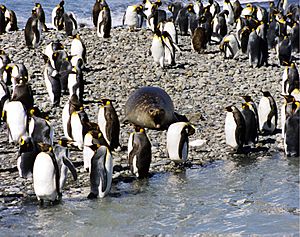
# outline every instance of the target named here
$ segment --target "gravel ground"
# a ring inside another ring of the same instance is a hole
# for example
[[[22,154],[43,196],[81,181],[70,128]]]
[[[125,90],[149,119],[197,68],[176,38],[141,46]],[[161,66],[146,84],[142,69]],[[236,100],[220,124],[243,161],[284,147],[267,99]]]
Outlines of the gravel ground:
[[[261,89],[270,91],[280,108],[283,100],[280,96],[283,67],[278,66],[274,50],[270,51],[269,66],[254,69],[249,67],[246,55],[240,55],[237,59],[225,60],[219,51],[218,45],[210,45],[204,54],[199,54],[191,50],[190,37],[179,37],[179,47],[183,50],[176,53],[176,67],[162,69],[154,64],[149,52],[152,41],[152,32],[144,30],[130,32],[121,28],[114,28],[111,33],[112,38],[106,39],[97,38],[95,29],[81,29],[80,32],[87,48],[88,65],[84,77],[86,83],[84,97],[86,101],[91,101],[101,98],[115,99],[114,106],[121,120],[124,116],[124,105],[131,92],[142,86],[157,86],[163,88],[170,96],[174,103],[176,111],[187,116],[196,126],[196,132],[189,140],[202,139],[206,140],[206,145],[199,147],[190,147],[189,159],[194,168],[201,166],[218,159],[227,159],[233,157],[266,157],[275,152],[284,152],[280,133],[271,136],[261,137],[256,149],[252,149],[249,154],[235,155],[225,144],[224,130],[225,114],[224,108],[229,105],[234,104],[241,108],[242,95],[250,94],[257,103],[262,96]],[[13,62],[23,62],[29,71],[30,81],[34,91],[35,104],[47,111],[51,110],[51,118],[55,131],[55,139],[63,135],[61,117],[62,109],[68,97],[64,96],[59,108],[51,108],[51,103],[47,94],[42,72],[44,64],[42,57],[42,50],[51,40],[60,39],[69,50],[71,39],[65,37],[63,33],[52,31],[43,34],[44,39],[42,44],[37,50],[30,50],[25,47],[24,31],[19,31],[0,36],[0,46],[9,56]],[[23,198],[29,195],[34,195],[32,181],[19,178],[16,166],[17,152],[17,147],[8,143],[5,125],[0,126],[0,201],[5,205],[18,205]],[[152,159],[151,172],[170,172],[179,171],[168,159],[166,151],[166,132],[148,131],[152,146]],[[89,190],[89,175],[83,171],[82,159],[82,152],[71,148],[71,159],[76,165],[79,176],[76,182],[72,181],[71,174],[62,196],[88,195]],[[85,109],[91,121],[97,122],[98,105],[94,103],[85,103]],[[127,146],[127,141],[131,130],[130,126],[121,124],[120,142],[123,146]],[[127,150],[113,153],[115,164],[127,165]],[[120,177],[130,176],[128,170],[114,173],[116,183]]]

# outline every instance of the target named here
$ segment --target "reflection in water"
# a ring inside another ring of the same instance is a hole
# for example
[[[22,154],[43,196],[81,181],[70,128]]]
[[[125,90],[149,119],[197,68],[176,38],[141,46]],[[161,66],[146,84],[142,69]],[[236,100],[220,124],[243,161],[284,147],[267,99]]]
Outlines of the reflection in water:
[[[120,182],[114,185],[110,196],[104,199],[87,200],[85,193],[75,198],[64,198],[62,203],[53,207],[41,208],[33,198],[28,199],[21,208],[4,210],[0,211],[1,234],[6,236],[15,233],[24,233],[24,235],[58,236],[82,236],[89,232],[93,236],[130,236],[148,234],[154,235],[159,233],[176,235],[204,233],[217,234],[254,234],[297,235],[299,228],[299,163],[293,158],[285,158],[276,154],[271,157],[232,157],[226,161],[218,161],[208,166],[197,169],[189,169],[180,173],[157,173],[147,180],[135,180],[131,182]]]

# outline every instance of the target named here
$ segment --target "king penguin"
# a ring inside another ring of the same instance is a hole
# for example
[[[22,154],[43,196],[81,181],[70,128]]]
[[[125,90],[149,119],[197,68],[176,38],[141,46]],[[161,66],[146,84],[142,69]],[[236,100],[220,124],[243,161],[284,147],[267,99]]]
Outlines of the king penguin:
[[[287,119],[285,123],[285,130],[284,143],[285,153],[288,157],[289,156],[299,157],[300,149],[300,122],[300,103],[296,102],[297,107],[295,113],[290,116]]]
[[[110,192],[112,180],[113,164],[113,159],[111,154],[109,150],[106,146],[100,146],[96,151],[94,155],[91,160],[90,179],[91,192],[88,196],[90,199],[99,197],[102,198],[106,196]]]
[[[100,107],[98,113],[98,125],[102,133],[108,144],[112,150],[116,149],[121,146],[120,145],[119,141],[120,129],[120,123],[118,117],[118,116],[112,103],[114,101],[107,99],[104,99],[100,100]]]
[[[44,201],[49,201],[53,202],[61,198],[60,186],[59,181],[60,183],[60,173],[57,161],[53,152],[52,146],[45,144],[39,144],[41,152],[37,156],[34,163],[33,170],[33,181],[34,191],[40,204],[44,204]]]
[[[32,89],[30,84],[25,82],[20,81],[19,84],[16,85],[13,90],[11,101],[20,101],[23,105],[27,112],[34,106],[34,99]]]
[[[46,24],[45,15],[42,5],[39,3],[35,3],[35,7],[33,8],[36,12],[37,17],[40,21],[41,22],[43,31],[46,31],[44,32],[48,31]]]
[[[251,105],[247,102],[242,104],[242,110],[241,112],[244,118],[245,122],[245,140],[244,144],[247,145],[255,144],[258,140],[258,130],[256,118],[254,112],[250,109]]]
[[[287,65],[284,70],[284,72],[282,78],[282,93],[285,94],[291,94],[292,92],[295,88],[300,89],[299,74],[296,66],[295,63],[292,62],[289,67],[288,65]]]
[[[161,32],[157,29],[154,33],[152,43],[150,50],[155,63],[159,65],[160,65],[163,69],[165,65],[164,60],[165,62],[165,50],[163,41]]]
[[[250,110],[254,113],[256,122],[256,127],[258,132],[259,130],[259,120],[257,108],[256,103],[255,103],[250,95],[244,95],[246,96],[242,96],[243,100],[244,100],[243,103],[247,103],[248,106]]]
[[[85,64],[87,62],[86,55],[86,48],[84,43],[79,34],[76,34],[73,38],[72,42],[71,43],[70,55],[73,56],[77,55],[81,57],[84,61]]]
[[[59,106],[60,102],[61,92],[61,83],[58,71],[54,68],[52,66],[50,60],[46,63],[44,70],[44,78],[47,91],[51,102],[53,107]]]
[[[227,10],[228,11],[228,15],[225,15],[225,17],[227,25],[233,25],[235,19],[234,18],[234,9],[230,1],[231,0],[224,0],[223,5],[223,10]]]
[[[285,66],[286,65],[290,65],[291,61],[292,48],[290,40],[288,36],[284,36],[284,38],[278,43],[276,47],[277,57],[279,61],[279,65]]]
[[[99,13],[97,24],[97,36],[103,38],[108,38],[110,37],[110,33],[112,24],[111,15],[109,7],[105,7],[105,5],[102,10]]]
[[[104,7],[108,7],[108,5],[105,0],[96,0],[96,1],[93,7],[92,13],[93,23],[95,27],[97,27],[98,17],[100,12],[103,8]]]
[[[240,47],[237,39],[235,35],[235,34],[232,33],[225,36],[220,44],[220,49],[224,54],[224,58],[227,59],[232,59],[236,56],[238,52]]]
[[[30,48],[37,48],[41,42],[42,38],[42,28],[41,23],[37,17],[37,15],[36,10],[32,10],[32,15],[27,21],[24,32],[25,34],[25,36],[26,46]]]
[[[259,126],[260,132],[272,134],[275,130],[277,126],[278,115],[277,106],[275,101],[270,92],[266,91],[262,91],[263,95],[259,103],[258,108],[259,122]]]
[[[167,132],[167,149],[169,158],[176,163],[184,163],[187,161],[188,157],[189,140],[189,136],[195,133],[195,129],[194,126],[187,122],[177,122],[170,125]]]
[[[131,5],[133,6],[128,6],[125,13],[124,14],[123,18],[122,25],[126,25],[129,27],[129,31],[133,31],[136,28],[141,28],[143,23],[143,18],[145,18],[147,19],[146,15],[142,12],[143,8],[141,5]]]
[[[60,177],[59,186],[60,190],[63,190],[64,187],[67,179],[68,171],[69,170],[70,170],[74,180],[75,182],[77,179],[77,172],[75,167],[69,157],[70,155],[69,149],[67,148],[68,142],[68,140],[61,138],[62,139],[58,139],[58,144],[54,146],[53,151],[55,155],[60,173]]]
[[[225,132],[226,144],[230,146],[235,150],[239,152],[242,147],[243,147],[245,139],[245,132],[246,128],[245,121],[242,114],[241,113],[236,106],[229,106],[225,108],[227,112],[225,122]]]
[[[23,105],[20,101],[10,101],[4,105],[2,116],[3,120],[5,121],[7,125],[8,133],[9,143],[18,143],[21,137],[23,136],[27,136],[27,114],[26,110]]]
[[[296,103],[295,105],[296,100],[295,100],[294,96],[290,95],[282,95],[284,98],[284,102],[281,108],[281,122],[282,138],[284,138],[285,132],[285,125],[286,119],[294,113],[295,107]]]
[[[149,175],[149,170],[151,162],[152,153],[151,152],[151,144],[147,135],[144,129],[136,127],[135,132],[131,133],[129,138],[128,145],[128,158],[130,169],[133,175],[134,175],[139,178],[147,178]]]
[[[76,94],[77,95],[80,102],[83,102],[84,86],[83,74],[81,69],[79,68],[73,67],[71,72],[69,73],[68,80],[68,86],[70,97],[74,94]]]
[[[54,130],[52,124],[48,121],[48,117],[43,115],[43,114],[38,107],[32,107],[34,108],[30,109],[29,114],[30,118],[28,132],[29,130],[29,135],[35,143],[43,143],[53,145]]]
[[[35,159],[39,152],[37,144],[33,141],[31,137],[22,136],[20,139],[19,144],[19,148],[17,162],[17,166],[19,174],[19,176],[26,179],[32,176],[34,163]]]
[[[62,0],[52,11],[52,26],[57,30],[62,30],[63,27],[61,26],[61,22],[63,18],[64,10],[64,0]]]
[[[77,23],[76,17],[75,17],[74,13],[70,12],[72,13],[64,13],[63,16],[63,22],[65,31],[67,36],[71,36],[69,37],[76,35],[78,26]]]

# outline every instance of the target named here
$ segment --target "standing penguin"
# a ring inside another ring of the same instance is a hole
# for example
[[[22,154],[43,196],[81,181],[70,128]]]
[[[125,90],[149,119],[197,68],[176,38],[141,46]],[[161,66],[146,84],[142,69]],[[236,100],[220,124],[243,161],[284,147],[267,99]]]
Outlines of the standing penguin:
[[[284,66],[286,65],[290,65],[291,61],[292,48],[290,40],[288,36],[285,36],[277,45],[276,47],[277,57],[279,61],[279,64]]]
[[[96,1],[93,7],[92,13],[93,23],[95,27],[97,27],[98,19],[100,11],[104,8],[102,7],[108,7],[108,5],[105,0],[96,0]]]
[[[227,33],[228,29],[227,28],[226,19],[225,21],[225,16],[228,15],[228,11],[227,10],[223,10],[223,11],[219,13],[214,17],[212,22],[213,28],[213,33],[218,35],[222,37],[224,37]]]
[[[29,114],[30,118],[28,131],[30,136],[35,143],[43,143],[53,145],[54,130],[53,127],[48,120],[48,118],[42,113],[38,107],[33,107],[35,108],[30,109]]]
[[[179,31],[182,36],[188,35],[189,22],[188,7],[189,6],[184,6],[186,7],[181,8],[178,13],[175,23],[176,24],[179,26]]]
[[[90,199],[99,197],[102,198],[106,196],[109,192],[111,188],[112,179],[113,165],[113,159],[111,154],[109,150],[106,146],[100,146],[96,151],[94,155],[91,160],[90,179],[91,191],[89,195],[88,196]]]
[[[136,127],[135,129],[136,131],[130,134],[129,140],[128,143],[128,159],[131,172],[137,177],[140,178],[145,178],[149,176],[149,170],[151,162],[151,144],[146,134],[144,129]]]
[[[44,71],[44,78],[46,87],[53,107],[58,106],[59,106],[60,102],[61,92],[61,84],[59,75],[57,70],[53,68],[50,62],[51,61],[48,61],[45,66]]]
[[[35,3],[35,7],[33,9],[35,10],[37,17],[40,21],[41,22],[43,31],[48,31],[47,27],[45,23],[46,22],[45,18],[45,14],[43,9],[40,3]]]
[[[240,29],[237,33],[238,33],[238,37],[237,38],[239,42],[241,49],[242,53],[246,54],[247,52],[248,43],[249,39],[250,32],[250,28],[246,26],[244,26],[244,27]]]
[[[294,96],[290,95],[282,95],[284,98],[284,102],[281,108],[281,122],[282,138],[284,138],[285,134],[285,125],[286,119],[294,113],[295,107],[296,103],[295,105],[296,100],[295,100]]]
[[[152,43],[151,49],[150,47],[151,53],[155,63],[160,65],[163,69],[164,68],[165,52],[164,45],[161,32],[158,30],[157,29],[154,33]]]
[[[72,56],[77,55],[81,57],[84,61],[85,64],[87,62],[86,55],[86,48],[84,43],[79,34],[76,34],[73,39],[71,43],[70,55]]]
[[[259,124],[259,128],[262,133],[268,133],[272,134],[275,130],[277,126],[278,115],[277,106],[275,101],[271,94],[267,91],[262,91],[263,95],[263,96],[260,101],[258,106]]]
[[[5,13],[6,21],[6,29],[5,27],[6,32],[13,31],[17,31],[18,29],[17,23],[17,19],[16,15],[14,11],[9,9],[6,9]]]
[[[17,166],[19,174],[20,177],[24,178],[28,178],[32,175],[33,171],[33,168],[36,157],[37,156],[39,152],[37,144],[33,141],[31,137],[27,137],[25,136],[20,138],[19,144],[19,148],[17,162]]]
[[[178,44],[178,36],[177,31],[175,25],[173,21],[168,20],[160,23],[159,24],[159,29],[162,33],[164,31],[168,32],[171,37],[173,42],[176,44]]]
[[[259,66],[268,65],[268,45],[266,36],[267,32],[267,27],[265,23],[261,22],[261,24],[257,27],[256,31],[259,38],[259,45],[260,55]]]
[[[19,63],[15,64],[10,64],[11,70],[11,80],[13,88],[14,90],[15,85],[19,84],[20,83],[26,83],[28,80],[28,71],[24,64],[22,63]]]
[[[58,164],[59,172],[60,170],[60,175],[59,186],[60,190],[62,190],[66,182],[68,171],[69,170],[70,170],[74,180],[75,182],[77,179],[77,174],[76,169],[73,164],[71,160],[69,158],[70,153],[67,147],[68,141],[65,139],[58,139],[58,144],[54,146],[53,152],[54,152]]]
[[[286,66],[282,77],[282,93],[285,94],[291,94],[292,92],[295,88],[300,89],[299,75],[296,65],[295,67],[295,63],[291,63],[291,65],[290,66]]]
[[[223,5],[223,10],[227,10],[228,11],[228,15],[225,15],[225,17],[227,25],[233,25],[235,19],[234,16],[234,9],[230,1],[231,0],[224,0]]]
[[[89,129],[89,120],[87,115],[84,110],[79,110],[81,111],[74,111],[70,116],[68,127],[69,132],[68,133],[73,140],[74,141],[73,145],[78,147],[79,150],[83,150],[84,142],[84,137],[88,131]]]
[[[42,28],[41,23],[37,16],[36,10],[32,10],[32,15],[28,20],[26,24],[25,29],[24,31],[25,35],[26,46],[30,48],[37,48],[41,42],[42,36]]]
[[[74,14],[72,13],[64,13],[63,16],[63,22],[65,31],[67,36],[71,36],[76,35],[78,26],[77,27],[77,22]]]
[[[220,49],[224,54],[224,58],[226,59],[230,59],[234,58],[237,54],[240,47],[237,39],[235,35],[234,34],[230,34],[225,36],[220,44]]]
[[[168,5],[168,10],[172,13],[172,17],[174,23],[175,22],[177,18],[179,12],[183,7],[183,5],[181,1],[176,1],[178,2],[173,2]]]
[[[78,97],[80,102],[83,102],[84,86],[83,74],[80,68],[73,67],[71,72],[69,73],[68,80],[68,86],[70,97],[74,94],[76,94]]]
[[[20,101],[23,105],[26,110],[27,111],[28,111],[33,107],[34,103],[33,93],[31,88],[30,84],[29,84],[25,82],[21,82],[15,86],[13,90],[11,101]]]
[[[107,7],[103,7],[101,11],[99,12],[97,24],[97,35],[98,37],[109,38],[110,36],[110,34],[112,23],[110,9]]]
[[[194,134],[195,130],[195,129],[190,123],[186,122],[177,122],[170,125],[167,132],[167,149],[169,158],[175,162],[176,163],[186,162],[188,158],[189,139],[188,136]]]
[[[251,105],[247,103],[243,103],[242,106],[242,110],[241,112],[244,118],[245,122],[245,140],[244,144],[247,145],[255,144],[258,140],[258,129],[256,119],[254,112],[250,109]]]
[[[241,113],[235,106],[229,106],[225,108],[227,112],[225,122],[225,132],[226,144],[230,146],[237,151],[239,151],[243,146],[245,139],[245,132],[246,128],[245,121],[242,114]]]
[[[252,96],[246,95],[241,97],[243,98],[243,101],[244,99],[243,103],[247,103],[248,106],[250,110],[254,113],[256,122],[257,131],[259,131],[259,120],[257,108],[256,104],[251,97]]]
[[[107,99],[103,99],[100,101],[101,105],[99,109],[98,116],[98,125],[103,135],[111,149],[116,149],[121,146],[120,145],[119,141],[120,127],[120,123],[116,112],[112,104],[112,100]]]
[[[300,104],[298,101],[296,110],[293,115],[289,116],[286,121],[285,124],[285,131],[284,142],[285,154],[288,156],[293,156],[298,157],[300,152]]]
[[[260,39],[255,30],[254,30],[250,33],[249,38],[247,49],[249,61],[249,65],[255,67],[259,67],[261,53],[260,50]]]
[[[5,33],[5,29],[6,25],[5,15],[0,6],[0,35],[4,33]]]
[[[299,22],[295,22],[292,27],[290,35],[292,50],[294,52],[299,53],[300,51],[300,42],[299,38],[300,38],[299,26]]]
[[[62,23],[61,25],[62,21],[64,12],[64,0],[62,0],[52,11],[52,26],[57,30],[62,30],[63,28]]]
[[[129,31],[133,31],[136,28],[141,28],[143,23],[143,19],[144,17],[147,19],[146,15],[143,12],[143,7],[140,5],[135,5],[131,6],[128,6],[126,11],[124,14],[123,18],[122,25],[126,25],[129,27]]]
[[[5,121],[7,125],[8,133],[9,143],[18,143],[21,137],[23,136],[27,136],[27,130],[26,132],[27,126],[27,114],[25,109],[23,105],[20,101],[10,101],[4,105],[2,116],[3,120]]]
[[[164,56],[165,64],[168,65],[173,66],[176,64],[175,61],[175,49],[176,47],[179,51],[180,50],[177,45],[177,47],[175,46],[176,44],[172,41],[172,37],[170,36],[168,32],[164,31],[163,31],[161,35],[162,41],[163,39],[164,51]]]
[[[34,191],[36,195],[38,200],[42,205],[45,201],[49,201],[53,202],[60,199],[61,195],[60,188],[60,173],[57,161],[53,152],[53,148],[47,144],[39,144],[41,151],[37,156],[34,163],[33,170],[33,181]]]

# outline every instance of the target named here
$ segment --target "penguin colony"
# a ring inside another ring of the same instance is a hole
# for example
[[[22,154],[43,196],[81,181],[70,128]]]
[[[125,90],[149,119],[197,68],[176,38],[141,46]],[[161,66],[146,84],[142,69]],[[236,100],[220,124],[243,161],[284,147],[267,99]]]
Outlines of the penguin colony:
[[[109,192],[112,185],[113,169],[113,153],[123,148],[119,142],[120,122],[114,107],[114,100],[105,97],[95,102],[99,104],[99,111],[95,123],[91,121],[84,107],[84,72],[88,61],[84,41],[80,35],[75,14],[65,12],[65,2],[61,1],[52,11],[51,22],[54,30],[65,32],[65,36],[72,39],[70,51],[56,38],[43,49],[45,65],[43,71],[45,87],[53,107],[61,106],[61,96],[68,96],[68,101],[63,105],[62,122],[64,137],[55,137],[55,132],[49,120],[49,113],[40,110],[34,102],[33,94],[27,69],[22,63],[13,63],[4,51],[0,50],[0,103],[1,121],[6,123],[8,142],[19,146],[17,165],[20,177],[33,179],[33,187],[38,200],[42,203],[46,201],[60,201],[69,169],[75,181],[77,177],[76,169],[70,158],[70,146],[82,151],[84,168],[90,177],[90,193],[87,198],[105,197]],[[150,49],[154,63],[164,69],[176,66],[175,53],[182,51],[178,45],[178,34],[190,38],[192,50],[204,54],[208,44],[217,44],[225,59],[233,59],[244,53],[248,58],[250,67],[268,66],[268,50],[276,49],[278,64],[284,67],[282,79],[282,95],[284,103],[281,109],[281,119],[282,135],[286,156],[299,156],[299,122],[300,118],[299,75],[296,62],[293,61],[293,53],[299,53],[299,23],[300,7],[293,4],[287,6],[286,1],[279,1],[276,7],[272,1],[268,10],[252,3],[242,7],[238,0],[234,2],[224,0],[222,9],[216,1],[210,0],[206,3],[199,0],[185,4],[180,1],[167,4],[159,0],[155,1],[144,0],[141,4],[128,6],[124,14],[123,23],[130,31],[136,31],[144,27],[154,32]],[[195,128],[186,117],[175,112],[172,100],[166,92],[156,87],[145,87],[135,91],[130,95],[126,104],[126,116],[123,122],[133,124],[133,131],[128,138],[128,166],[133,175],[139,178],[148,178],[151,161],[151,143],[145,129],[167,130],[166,146],[168,155],[175,165],[185,164],[188,159],[189,136],[195,133]],[[238,152],[242,152],[245,146],[254,146],[259,140],[259,135],[274,134],[278,126],[278,110],[275,100],[269,92],[262,90],[262,97],[257,107],[250,94],[242,96],[241,107],[231,105],[226,107],[225,130],[226,144]],[[48,31],[45,21],[45,16],[41,3],[36,3],[26,24],[24,31],[26,46],[31,49],[39,48],[43,38],[43,32]],[[105,0],[96,0],[92,12],[92,17],[97,37],[107,38],[111,36],[112,19],[109,6]],[[1,4],[0,9],[0,35],[10,31],[18,30],[16,14]]]

